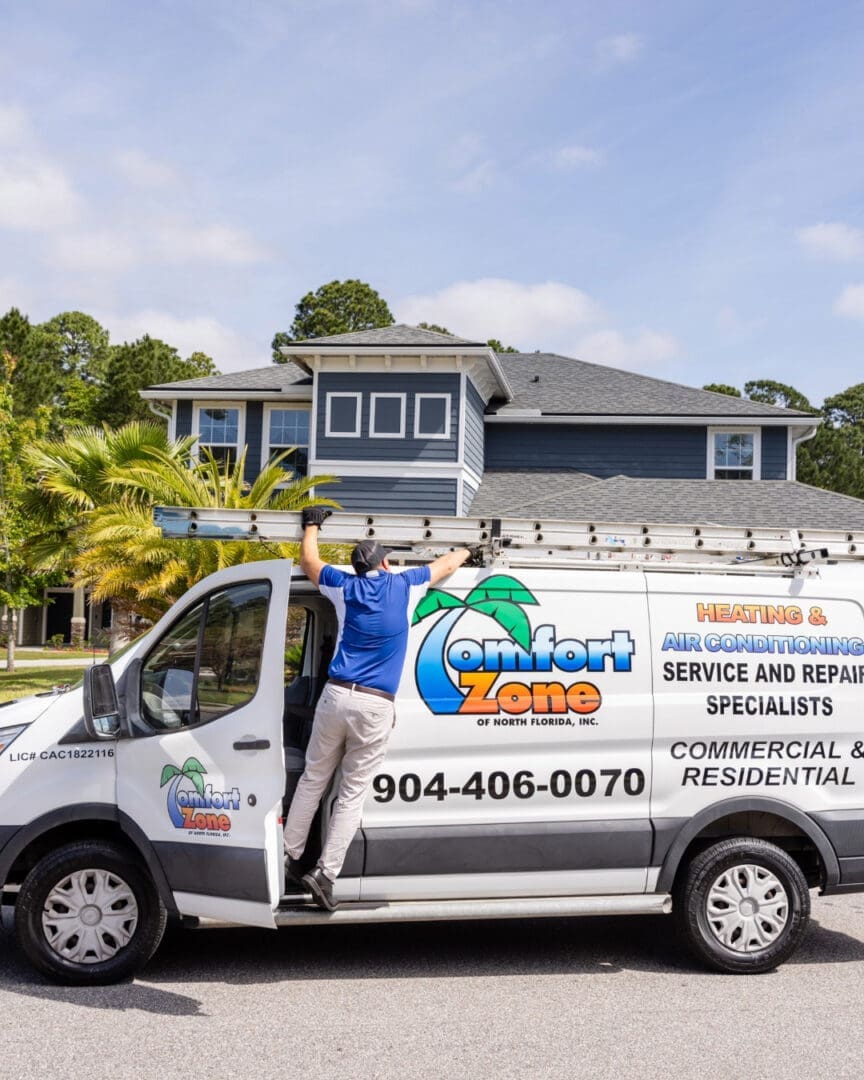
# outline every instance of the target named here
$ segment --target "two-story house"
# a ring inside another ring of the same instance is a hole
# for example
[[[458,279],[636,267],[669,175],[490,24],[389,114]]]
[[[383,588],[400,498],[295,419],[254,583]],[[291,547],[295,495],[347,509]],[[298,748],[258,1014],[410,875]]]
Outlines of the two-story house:
[[[284,350],[287,363],[149,387],[141,393],[168,422],[172,436],[190,435],[224,461],[247,447],[246,474],[250,482],[275,452],[296,447],[287,463],[298,475],[338,475],[340,483],[324,490],[349,511],[557,518],[601,521],[686,522],[763,526],[864,529],[864,501],[800,484],[795,479],[796,446],[816,433],[818,417],[548,353],[496,354],[485,344],[398,324],[381,329],[295,342]],[[28,611],[21,640],[40,641],[63,629],[73,612],[71,590],[56,590],[48,607]],[[106,620],[104,611],[86,609],[88,624]]]
[[[300,475],[336,474],[341,482],[326,493],[354,511],[561,517],[579,519],[864,528],[864,502],[800,484],[795,481],[796,445],[815,434],[818,417],[548,353],[496,354],[485,344],[399,324],[381,329],[295,342],[284,349],[286,364],[150,387],[142,395],[170,412],[172,435],[192,435],[218,455],[235,455],[247,445],[247,473],[250,480],[273,453],[290,446],[298,447],[290,462]]]

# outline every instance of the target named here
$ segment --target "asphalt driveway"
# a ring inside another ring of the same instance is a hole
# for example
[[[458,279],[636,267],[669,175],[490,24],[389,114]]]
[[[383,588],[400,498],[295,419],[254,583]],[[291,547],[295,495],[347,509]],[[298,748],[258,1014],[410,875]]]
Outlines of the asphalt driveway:
[[[3,1076],[258,1078],[313,1076],[344,1078],[659,1077],[744,1076],[748,1079],[809,1076],[860,1077],[864,1034],[864,896],[814,899],[814,922],[799,955],[773,975],[741,977],[706,974],[680,953],[669,917],[646,917],[290,929],[279,933],[256,930],[172,931],[138,981],[116,987],[75,990],[51,986],[25,966],[7,929],[0,934],[0,1070]]]

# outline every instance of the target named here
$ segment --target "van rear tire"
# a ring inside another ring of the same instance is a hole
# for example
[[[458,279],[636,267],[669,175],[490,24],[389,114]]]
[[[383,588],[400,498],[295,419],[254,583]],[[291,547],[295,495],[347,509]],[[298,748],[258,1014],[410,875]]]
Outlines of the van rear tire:
[[[164,933],[167,914],[151,878],[126,849],[109,841],[89,840],[67,844],[45,855],[28,874],[18,895],[15,910],[15,927],[18,943],[32,965],[53,980],[68,985],[102,985],[119,982],[135,974],[156,951]]]
[[[761,839],[741,837],[718,842],[694,857],[682,873],[673,895],[673,911],[679,930],[693,954],[706,965],[717,971],[736,974],[757,974],[773,970],[791,956],[806,933],[810,914],[810,897],[806,880],[794,859],[779,847]]]

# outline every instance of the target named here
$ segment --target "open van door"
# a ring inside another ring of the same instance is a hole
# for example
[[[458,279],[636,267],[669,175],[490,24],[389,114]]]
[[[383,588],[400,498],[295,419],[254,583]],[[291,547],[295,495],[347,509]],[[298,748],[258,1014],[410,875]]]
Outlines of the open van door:
[[[147,649],[130,665],[126,687],[126,710],[132,736],[117,743],[117,803],[127,829],[136,826],[146,835],[165,872],[180,913],[269,927],[283,887],[282,803],[285,781],[282,723],[284,704],[285,631],[292,563],[276,560],[236,566],[205,579],[188,592],[167,614],[148,637]]]

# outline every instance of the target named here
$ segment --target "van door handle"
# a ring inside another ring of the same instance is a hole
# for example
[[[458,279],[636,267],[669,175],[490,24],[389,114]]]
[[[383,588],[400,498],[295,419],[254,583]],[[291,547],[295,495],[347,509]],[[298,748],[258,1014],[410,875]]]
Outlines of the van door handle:
[[[233,745],[234,750],[265,750],[270,748],[270,740],[266,739],[256,739],[252,740],[237,741]]]

